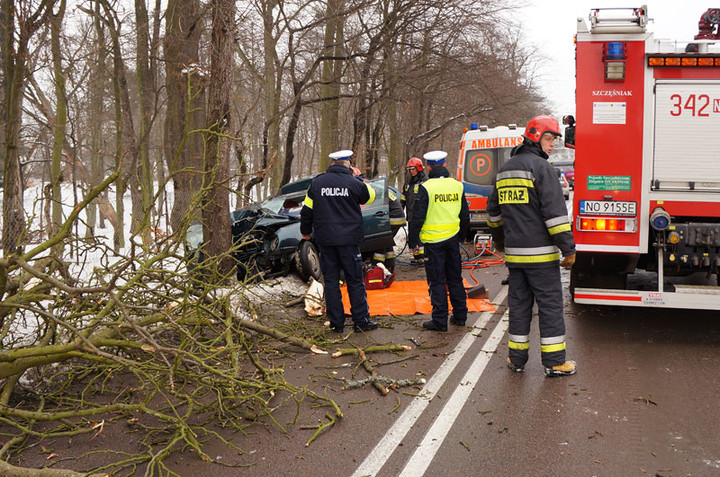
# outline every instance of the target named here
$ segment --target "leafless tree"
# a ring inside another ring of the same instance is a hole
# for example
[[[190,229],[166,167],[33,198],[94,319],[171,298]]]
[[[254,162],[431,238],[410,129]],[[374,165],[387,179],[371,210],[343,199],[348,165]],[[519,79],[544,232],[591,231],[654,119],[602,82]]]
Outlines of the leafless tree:
[[[212,0],[211,6],[212,22],[212,39],[208,113],[207,120],[208,127],[203,189],[203,214],[205,245],[205,252],[210,257],[227,257],[219,263],[217,271],[221,277],[230,274],[234,263],[226,256],[231,244],[228,189],[229,183],[229,142],[225,135],[231,128],[230,101],[233,69],[232,64],[235,34],[235,0]]]
[[[20,131],[22,123],[22,99],[25,86],[26,65],[29,53],[30,41],[38,29],[46,22],[54,4],[54,0],[42,0],[34,11],[27,8],[19,8],[15,0],[2,0],[1,6],[3,29],[3,76],[6,84],[5,95],[6,120],[4,125],[5,131],[5,141],[3,183],[3,226],[2,247],[6,255],[14,252],[20,244],[21,234],[25,225],[22,183],[20,167]]]

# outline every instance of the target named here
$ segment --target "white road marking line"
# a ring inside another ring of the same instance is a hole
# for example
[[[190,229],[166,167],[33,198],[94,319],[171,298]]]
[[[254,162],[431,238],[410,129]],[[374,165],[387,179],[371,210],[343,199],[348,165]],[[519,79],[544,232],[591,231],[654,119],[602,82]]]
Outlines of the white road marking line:
[[[476,338],[472,333],[466,333],[454,350],[430,379],[421,392],[421,396],[417,396],[352,475],[358,477],[376,474],[382,468],[425,409],[471,346]],[[483,329],[495,312],[483,312],[471,326]],[[492,301],[499,304],[503,302],[507,294],[508,286],[503,286]]]
[[[422,441],[406,464],[406,465],[399,477],[419,477],[423,476],[453,425],[469,396],[479,381],[480,377],[500,343],[508,327],[508,317],[506,312],[465,374],[450,398],[445,404],[442,410],[438,415]]]

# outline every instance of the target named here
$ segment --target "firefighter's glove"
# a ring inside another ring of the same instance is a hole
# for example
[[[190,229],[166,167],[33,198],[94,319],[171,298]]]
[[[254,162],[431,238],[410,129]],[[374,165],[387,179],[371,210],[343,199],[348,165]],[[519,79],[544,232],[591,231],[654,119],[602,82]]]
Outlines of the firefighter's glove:
[[[560,263],[560,266],[566,269],[571,269],[575,262],[576,258],[576,254],[572,254],[572,255],[565,256]]]

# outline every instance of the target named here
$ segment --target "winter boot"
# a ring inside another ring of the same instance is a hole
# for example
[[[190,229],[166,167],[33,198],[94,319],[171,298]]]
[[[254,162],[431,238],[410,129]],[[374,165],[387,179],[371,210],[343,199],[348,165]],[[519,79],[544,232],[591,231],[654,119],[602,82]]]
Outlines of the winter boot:
[[[575,374],[577,369],[576,361],[569,360],[561,365],[550,367],[545,367],[545,373],[547,377],[567,376]]]

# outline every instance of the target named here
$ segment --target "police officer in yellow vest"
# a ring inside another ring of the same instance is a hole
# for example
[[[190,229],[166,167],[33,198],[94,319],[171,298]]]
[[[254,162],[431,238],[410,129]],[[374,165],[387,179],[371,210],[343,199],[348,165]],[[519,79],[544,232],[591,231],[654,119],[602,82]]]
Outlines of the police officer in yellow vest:
[[[420,185],[409,224],[409,247],[414,250],[422,240],[425,246],[425,267],[432,307],[432,319],[423,323],[424,328],[435,331],[447,331],[448,323],[448,292],[453,314],[449,321],[455,325],[464,326],[467,318],[466,292],[463,285],[461,259],[459,248],[459,237],[466,236],[469,225],[469,211],[462,184],[450,176],[445,164],[446,151],[433,151],[425,154],[424,158],[430,170],[429,179]]]

